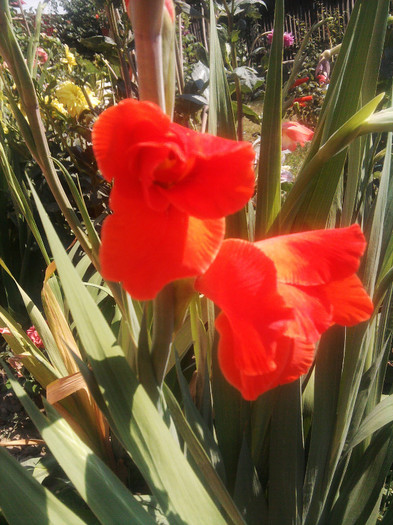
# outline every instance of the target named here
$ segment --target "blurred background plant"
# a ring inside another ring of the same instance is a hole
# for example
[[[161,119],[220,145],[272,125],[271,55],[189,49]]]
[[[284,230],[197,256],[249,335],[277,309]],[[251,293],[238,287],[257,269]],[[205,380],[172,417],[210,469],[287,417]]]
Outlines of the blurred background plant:
[[[185,523],[354,524],[391,523],[393,512],[391,481],[393,427],[391,366],[393,217],[391,188],[392,76],[392,33],[388,13],[390,2],[357,0],[347,28],[348,15],[316,6],[322,17],[313,25],[301,18],[295,20],[296,38],[284,40],[284,1],[275,2],[275,24],[263,29],[271,4],[256,0],[176,2],[176,85],[175,120],[194,129],[255,142],[259,157],[257,194],[245,210],[227,220],[231,235],[251,239],[287,232],[360,223],[369,240],[360,275],[377,307],[371,321],[351,329],[333,328],[320,341],[315,366],[307,377],[264,394],[256,402],[247,402],[223,379],[216,360],[217,338],[214,331],[214,305],[204,297],[194,297],[171,338],[171,351],[163,388],[157,378],[157,351],[170,350],[157,334],[161,314],[156,303],[132,300],[117,284],[102,281],[98,255],[100,226],[108,210],[109,184],[102,178],[92,153],[91,125],[102,111],[123,99],[139,95],[133,32],[123,2],[62,0],[63,13],[48,16],[24,11],[0,0],[0,265],[0,323],[4,339],[2,355],[15,370],[19,379],[4,380],[3,393],[12,385],[48,446],[27,464],[31,477],[0,450],[3,485],[0,506],[9,523]],[[282,158],[281,136],[282,118],[311,127],[315,134]],[[43,394],[45,414],[26,395],[20,385]],[[321,81],[315,72],[326,50],[330,69]],[[33,323],[42,341],[42,347],[25,332]],[[27,492],[30,496],[23,509],[18,503]]]

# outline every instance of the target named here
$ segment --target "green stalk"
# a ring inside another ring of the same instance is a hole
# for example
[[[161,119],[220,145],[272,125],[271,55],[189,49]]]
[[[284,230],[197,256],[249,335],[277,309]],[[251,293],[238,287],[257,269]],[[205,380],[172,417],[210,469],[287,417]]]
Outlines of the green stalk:
[[[126,93],[127,98],[130,98],[132,95],[131,84],[131,80],[128,71],[127,63],[125,59],[125,52],[124,47],[122,44],[117,22],[116,17],[116,13],[115,8],[112,2],[106,2],[105,7],[106,12],[109,24],[116,46],[119,58],[121,75],[124,82]]]
[[[256,219],[255,228],[255,239],[259,240],[265,236],[279,212],[281,205],[281,186],[280,182],[281,168],[281,124],[282,102],[282,69],[283,47],[284,15],[284,0],[277,0],[276,4],[274,22],[274,33],[267,77],[265,101],[263,112],[261,135],[261,142],[258,173]]]

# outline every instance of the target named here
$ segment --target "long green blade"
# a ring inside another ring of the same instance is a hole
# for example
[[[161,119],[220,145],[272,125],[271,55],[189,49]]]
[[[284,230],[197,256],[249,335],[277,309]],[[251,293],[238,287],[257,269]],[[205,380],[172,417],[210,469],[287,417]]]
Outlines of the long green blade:
[[[60,465],[73,483],[82,497],[103,524],[110,525],[119,525],[130,522],[141,525],[154,525],[154,521],[110,469],[78,436],[64,419],[59,417],[58,413],[46,402],[45,406],[49,419],[45,418],[12,375],[5,365],[11,383],[16,393]]]
[[[10,525],[23,525],[27,524],[34,525],[87,525],[79,517],[60,501],[47,489],[35,480],[10,454],[0,447],[0,471],[2,479],[0,494],[0,507]]]
[[[33,190],[36,202],[63,286],[66,298],[82,343],[100,387],[111,417],[113,429],[127,450],[145,478],[161,507],[172,523],[182,525],[186,521],[189,525],[212,522],[218,525],[226,523],[221,514],[194,473],[144,389],[138,382],[127,362],[124,352],[117,344],[114,334],[72,265],[37,196]]]
[[[281,198],[280,176],[281,172],[281,124],[282,102],[282,70],[283,48],[284,14],[284,0],[276,0],[274,26],[274,34],[269,62],[263,112],[257,188],[257,202],[255,232],[255,239],[259,240],[266,234],[280,210]]]

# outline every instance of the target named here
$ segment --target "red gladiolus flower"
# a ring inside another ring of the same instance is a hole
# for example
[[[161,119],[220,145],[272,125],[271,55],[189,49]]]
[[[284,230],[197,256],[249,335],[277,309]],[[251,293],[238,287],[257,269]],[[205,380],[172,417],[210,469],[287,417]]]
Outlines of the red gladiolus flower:
[[[288,149],[293,152],[299,143],[303,147],[305,143],[311,140],[313,136],[314,132],[305,126],[299,123],[294,121],[288,122],[282,122],[282,150]]]
[[[135,298],[145,300],[153,298],[164,285],[176,279],[195,276],[206,271],[218,252],[223,240],[225,225],[224,217],[242,208],[253,194],[254,182],[253,163],[254,153],[249,143],[239,143],[206,134],[197,133],[174,123],[153,103],[128,99],[102,113],[93,128],[93,146],[98,165],[106,179],[114,182],[110,200],[110,205],[114,213],[106,219],[103,225],[100,257],[104,277],[109,280],[122,281],[127,291]]]
[[[241,392],[245,399],[253,400],[266,391],[280,385],[293,381],[309,370],[314,357],[314,346],[323,332],[336,323],[343,326],[352,326],[369,318],[373,310],[372,302],[355,273],[359,265],[359,260],[365,249],[365,240],[358,225],[342,229],[313,231],[277,237],[254,243],[232,239],[225,240],[220,252],[206,273],[196,279],[195,288],[215,302],[222,310],[216,320],[216,327],[220,335],[218,354],[221,370],[228,381]]]

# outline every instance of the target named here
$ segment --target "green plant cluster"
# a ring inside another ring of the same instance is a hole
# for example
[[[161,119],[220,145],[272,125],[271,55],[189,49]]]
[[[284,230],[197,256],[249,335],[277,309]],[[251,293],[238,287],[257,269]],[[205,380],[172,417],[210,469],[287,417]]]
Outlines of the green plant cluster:
[[[244,138],[244,119],[254,122],[260,136],[255,195],[243,210],[227,218],[227,235],[249,241],[288,233],[361,224],[369,243],[358,273],[376,308],[370,320],[353,327],[332,326],[319,342],[313,366],[306,376],[267,392],[252,402],[246,401],[223,377],[218,361],[214,303],[195,293],[189,302],[188,288],[168,288],[154,301],[135,301],[120,285],[102,278],[99,255],[101,222],[108,213],[109,184],[103,180],[92,154],[92,125],[101,112],[125,98],[138,95],[138,71],[132,33],[120,3],[64,1],[65,16],[58,20],[54,35],[42,34],[39,13],[25,22],[5,0],[0,0],[0,326],[4,335],[2,358],[15,357],[26,379],[17,381],[4,359],[2,363],[12,387],[44,439],[49,452],[22,465],[0,447],[0,511],[11,525],[73,524],[213,525],[339,525],[390,525],[393,519],[392,474],[393,452],[393,385],[391,374],[393,267],[392,77],[386,72],[392,57],[392,36],[388,20],[389,1],[357,0],[346,32],[339,17],[320,21],[307,31],[299,25],[304,37],[286,77],[283,71],[284,0],[276,0],[275,36],[271,47],[262,39],[263,55],[250,55],[249,29],[263,12],[262,1],[176,2],[177,37],[176,64],[177,91],[175,117],[182,124],[235,140]],[[281,184],[283,117],[316,126],[312,142],[293,156],[294,182]],[[340,44],[327,90],[315,83],[314,72],[321,52]],[[26,335],[26,328],[34,323],[44,348]],[[311,106],[291,105],[292,99],[313,94]],[[36,394],[37,384],[43,393],[43,411],[27,393]],[[291,89],[296,78],[310,76],[310,82]],[[322,43],[316,35],[323,25],[330,39]],[[196,22],[201,26],[201,42],[190,30]],[[38,61],[38,46],[48,54],[47,60]]]

